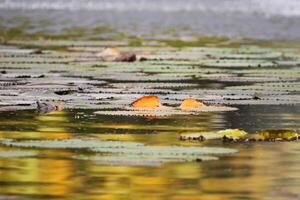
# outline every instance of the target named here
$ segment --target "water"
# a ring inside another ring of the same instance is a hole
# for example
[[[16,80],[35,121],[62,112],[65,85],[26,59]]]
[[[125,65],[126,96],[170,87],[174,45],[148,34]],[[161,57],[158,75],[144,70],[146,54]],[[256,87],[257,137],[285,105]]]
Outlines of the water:
[[[300,182],[299,170],[300,166],[298,161],[300,149],[298,142],[276,143],[224,144],[216,142],[212,145],[239,149],[239,153],[222,157],[220,161],[166,164],[160,167],[108,166],[98,164],[93,161],[76,160],[69,158],[83,151],[73,150],[34,150],[44,155],[36,158],[0,158],[0,197],[4,199],[214,199],[284,199],[295,200],[300,198],[299,188]],[[35,112],[29,111],[1,114],[0,129],[0,137],[26,139],[53,139],[80,136],[92,136],[97,138],[126,140],[143,142],[150,145],[191,145],[202,146],[200,142],[184,142],[178,140],[179,134],[186,130],[217,130],[225,128],[243,128],[254,131],[272,127],[291,128],[299,129],[299,111],[296,106],[271,107],[253,106],[244,106],[237,112],[226,114],[214,113],[197,116],[190,116],[174,119],[152,119],[125,117],[102,117],[93,115],[92,111],[80,110],[75,110],[56,112],[45,115],[39,115]],[[141,127],[145,127],[144,131]]]
[[[212,0],[201,0],[203,1],[191,0],[182,1],[174,0],[153,1],[139,0],[117,0],[113,1],[105,0],[98,1],[94,0],[85,1],[77,0],[70,1],[66,0],[55,1],[43,0],[42,1],[32,0],[25,1],[19,0],[2,0],[0,3],[0,13],[1,25],[6,28],[13,27],[19,27],[26,28],[27,32],[40,32],[60,34],[65,30],[69,28],[80,27],[86,30],[101,27],[111,28],[120,33],[134,36],[152,38],[178,38],[185,39],[196,38],[203,35],[214,36],[245,37],[259,39],[284,39],[291,40],[300,38],[300,22],[299,18],[300,14],[300,3],[296,0],[278,0],[274,1],[264,0],[253,0],[249,1],[231,0],[222,1]],[[94,37],[105,37],[105,34],[101,34]]]
[[[299,142],[291,142],[223,143],[219,141],[200,142],[179,140],[180,134],[186,133],[240,128],[250,133],[272,128],[277,129],[293,129],[300,132],[300,113],[298,101],[299,92],[293,84],[299,82],[298,49],[283,49],[284,56],[275,57],[275,62],[290,61],[278,68],[226,68],[222,72],[235,78],[244,77],[253,69],[253,76],[262,76],[266,78],[280,76],[284,80],[288,75],[297,79],[286,82],[294,105],[234,105],[240,109],[234,112],[201,113],[195,116],[176,116],[157,118],[95,115],[92,109],[68,109],[43,115],[34,110],[10,112],[0,112],[0,138],[27,139],[58,139],[78,137],[89,137],[100,139],[143,142],[147,145],[213,146],[237,149],[238,153],[220,156],[219,161],[169,163],[158,166],[118,166],[104,165],[96,161],[73,159],[79,155],[91,155],[86,150],[58,149],[28,149],[40,155],[35,157],[13,158],[0,158],[0,199],[40,200],[49,199],[53,200],[112,199],[203,200],[296,200],[300,199],[300,149]],[[247,37],[258,39],[282,39],[291,40],[300,39],[300,2],[296,0],[251,0],[247,1],[231,0],[187,0],[183,1],[175,0],[87,0],[0,0],[0,34],[4,30],[24,31],[30,33],[63,35],[72,34],[77,30],[81,39],[104,39],[116,34],[118,40],[123,40],[122,35],[146,38],[191,40],[203,35],[214,36],[228,36],[232,38]],[[30,50],[17,50],[13,47],[1,46],[3,54],[0,58],[1,64],[1,80],[15,80],[14,76],[26,74],[37,76],[44,73],[51,78],[53,72],[49,72],[53,61],[61,62],[60,52],[51,52],[47,54],[27,55]],[[55,74],[63,79],[64,73],[74,69],[87,76],[81,77],[70,75],[82,81],[101,80],[103,68],[95,68],[89,59],[94,58],[94,54],[103,48],[82,42],[82,52],[63,52],[64,56],[75,59],[66,65],[54,64]],[[173,83],[188,82],[196,83],[198,89],[224,89],[228,86],[237,85],[251,85],[255,82],[241,82],[229,83],[225,81],[210,80],[193,80],[173,81]],[[151,56],[166,56],[171,59],[184,56],[202,61],[207,59],[202,51],[170,52],[160,47],[158,53]],[[114,83],[120,83],[116,87],[122,89],[121,84],[128,82],[117,80],[106,80],[107,84],[92,84],[95,93],[101,97],[91,103],[107,101],[99,93],[102,88]],[[254,53],[246,47],[239,52],[233,50],[228,56],[239,56],[248,51],[250,56],[257,54],[260,62],[269,61],[268,54],[260,59],[258,49],[254,48]],[[191,68],[187,71],[200,77],[207,75],[206,68],[197,72]],[[1,103],[14,100],[3,91]],[[0,151],[25,149],[0,145]],[[68,43],[70,48],[80,46],[80,41],[76,40]],[[80,71],[77,64],[81,58],[86,69]],[[27,71],[21,68],[13,68],[15,63],[17,67],[28,66],[36,66]],[[216,49],[206,49],[213,60]],[[35,93],[29,87],[27,95],[32,97]],[[281,51],[269,48],[262,51],[271,52]],[[132,70],[134,78],[142,72]],[[267,96],[274,102],[275,93]],[[166,95],[161,95],[163,102],[167,101]],[[113,105],[118,102],[118,97],[112,100]],[[50,88],[45,97],[49,94],[56,88]],[[27,79],[29,84],[37,78]],[[172,64],[170,72],[176,73]],[[278,95],[284,100],[290,97]],[[150,66],[149,77],[153,76]],[[23,96],[15,96],[18,101]],[[129,96],[138,96],[132,92]],[[50,48],[44,44],[43,49]],[[36,40],[27,43],[32,45]],[[129,75],[124,73],[125,80]],[[41,68],[47,65],[49,69]],[[177,71],[178,76],[184,76]],[[15,94],[19,91],[12,89]],[[178,67],[184,63],[180,61]],[[23,97],[26,101],[26,92]],[[94,52],[89,52],[90,47]]]
[[[166,56],[167,61],[150,61],[130,63],[112,63],[95,60],[94,52],[89,52],[91,48],[100,51],[101,47],[83,47],[77,52],[59,51],[49,51],[45,54],[29,54],[30,49],[19,49],[2,45],[1,78],[2,82],[1,97],[2,105],[12,104],[16,101],[26,104],[34,104],[37,99],[66,99],[64,105],[76,108],[109,103],[113,106],[127,107],[132,100],[149,91],[148,86],[154,83],[167,87],[151,90],[158,92],[162,103],[167,103],[171,106],[178,106],[182,100],[182,94],[189,94],[199,99],[247,99],[249,105],[231,105],[239,107],[238,111],[222,113],[218,112],[204,113],[197,115],[176,116],[156,118],[109,116],[93,115],[94,110],[72,109],[40,115],[34,110],[10,112],[0,112],[0,138],[31,139],[58,139],[74,137],[91,137],[112,140],[136,141],[151,145],[214,146],[238,149],[239,153],[221,156],[219,161],[172,163],[157,167],[131,166],[109,166],[101,164],[96,161],[74,159],[74,156],[92,153],[81,150],[32,149],[40,156],[29,158],[0,158],[0,195],[5,199],[13,198],[18,199],[178,199],[292,199],[299,198],[299,142],[289,142],[238,144],[229,144],[218,141],[203,143],[196,141],[182,141],[178,139],[181,133],[224,130],[230,128],[240,128],[250,133],[270,128],[300,130],[299,122],[300,118],[298,91],[299,72],[297,62],[298,49],[269,49],[255,47],[239,49],[198,48],[185,48],[175,49],[162,47],[152,49],[154,57]],[[233,90],[228,90],[228,86],[251,86],[258,82],[269,80],[277,77],[274,84],[264,90],[256,89],[257,95],[275,105],[253,105],[259,101],[253,102],[253,91],[249,88],[237,93]],[[257,64],[273,58],[278,64],[283,57],[275,51],[284,52],[288,62],[282,63],[281,67],[269,65],[264,67]],[[218,59],[218,67],[201,66],[197,63],[211,61]],[[165,85],[173,86],[180,83],[195,83],[190,87],[169,88]],[[53,91],[67,91],[76,90],[66,95],[54,95]],[[214,98],[202,93],[204,89],[213,90]],[[21,148],[6,147],[1,145],[0,150],[25,150]],[[19,88],[5,82],[8,80],[20,82]],[[228,68],[230,61],[235,65],[240,62],[241,66]],[[187,58],[191,61],[178,61],[173,58]],[[84,44],[69,41],[69,46]],[[141,48],[134,48],[138,53],[146,50]],[[276,105],[279,103],[274,97],[282,100],[283,105]],[[228,82],[228,77],[233,81],[239,78],[239,82]],[[283,81],[282,85],[275,87],[279,80]],[[78,92],[74,87],[84,88]],[[236,60],[237,55],[245,60]],[[225,57],[222,61],[217,56]],[[76,102],[78,96],[83,98]],[[105,65],[114,65],[109,67],[98,65]],[[50,81],[52,85],[44,85]],[[287,91],[292,95],[284,95]],[[210,58],[205,57],[209,52]],[[10,92],[16,96],[9,96]],[[179,99],[175,103],[172,99]],[[236,104],[234,100],[228,102]],[[141,83],[140,87],[134,87]]]
[[[238,0],[226,0],[222,1],[214,0],[188,0],[184,2],[177,0],[155,0],[151,1],[143,0],[116,0],[112,1],[108,0],[86,0],[88,1],[74,0],[70,1],[64,0],[1,0],[0,8],[9,9],[14,9],[37,10],[43,9],[62,10],[95,10],[102,11],[106,10],[111,11],[117,10],[118,11],[162,11],[166,12],[189,11],[206,11],[206,10],[214,12],[231,12],[254,13],[263,13],[267,15],[284,16],[292,17],[300,15],[299,9],[300,5],[299,1],[295,0],[289,0],[285,1],[281,0],[268,1],[264,0],[261,1],[257,0],[252,0],[245,2]]]

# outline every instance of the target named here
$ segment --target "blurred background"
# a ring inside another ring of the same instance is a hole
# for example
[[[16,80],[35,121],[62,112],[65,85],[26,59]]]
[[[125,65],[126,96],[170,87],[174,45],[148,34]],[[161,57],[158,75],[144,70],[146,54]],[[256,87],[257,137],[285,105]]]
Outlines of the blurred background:
[[[298,40],[300,37],[300,0],[250,0],[246,1],[238,0],[153,0],[43,0],[0,0],[0,27],[2,32],[12,30],[17,34],[34,34],[39,34],[56,35],[67,34],[92,38],[110,38],[131,37],[170,39],[174,38],[184,40],[188,40],[205,36],[239,38],[270,39],[285,40]]]

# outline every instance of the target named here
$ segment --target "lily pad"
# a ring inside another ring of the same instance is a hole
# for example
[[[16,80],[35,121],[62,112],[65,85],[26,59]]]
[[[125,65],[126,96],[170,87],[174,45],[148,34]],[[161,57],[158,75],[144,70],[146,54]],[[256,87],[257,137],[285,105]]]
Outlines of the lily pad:
[[[92,160],[96,162],[96,164],[103,165],[107,165],[138,166],[159,166],[165,163],[172,162],[180,162],[209,161],[218,160],[219,158],[215,156],[200,155],[193,157],[189,157],[187,158],[186,156],[182,157],[178,156],[177,157],[167,156],[163,156],[165,155],[154,157],[156,156],[141,156],[133,155],[127,156],[121,155],[123,156],[101,156],[85,157],[81,157],[82,158],[88,160]],[[80,159],[80,156],[79,158],[77,157],[75,158]]]
[[[225,129],[227,130],[223,130],[215,132],[207,132],[193,133],[181,134],[180,137],[181,140],[203,140],[218,139],[222,139],[224,136],[236,139],[239,138],[243,137],[247,135],[247,132],[237,129]]]
[[[44,148],[65,149],[93,149],[98,147],[107,148],[118,148],[143,146],[144,145],[142,143],[130,142],[123,143],[125,142],[111,141],[104,141],[100,140],[88,139],[70,138],[72,139],[54,140],[35,140],[17,141],[9,139],[1,139],[0,142],[1,143],[8,146],[22,147],[33,148]]]
[[[28,157],[33,157],[38,155],[37,153],[30,151],[0,151],[0,158],[13,158]]]
[[[94,112],[94,114],[101,115],[105,115],[126,116],[138,116],[161,117],[166,116],[187,115],[196,115],[200,113],[207,112],[222,112],[235,111],[238,109],[233,107],[219,106],[206,106],[202,108],[193,108],[186,110],[181,110],[177,108],[166,107],[164,110],[163,107],[159,108],[151,109],[138,109],[118,110],[108,110],[98,111]]]
[[[242,130],[236,129],[225,129],[227,130],[223,130],[215,132],[207,132],[193,133],[181,134],[180,137],[181,140],[197,140],[201,141],[208,140],[221,140],[225,142],[234,142],[238,143],[253,142],[261,142],[266,141],[264,142],[286,141],[294,141],[298,140],[300,135],[295,131],[294,130],[278,129],[270,129],[261,131],[256,133],[250,134]]]
[[[101,153],[105,155],[91,157],[81,156],[74,158],[96,160],[96,161],[107,164],[130,164],[149,165],[149,163],[154,163],[177,162],[215,160],[218,158],[214,156],[208,156],[205,154],[213,155],[237,153],[237,150],[228,148],[212,147],[193,147],[171,146],[147,146],[141,143],[132,142],[110,141],[95,139],[87,139],[71,138],[73,139],[53,140],[23,140],[1,139],[0,142],[4,145],[16,147],[46,149],[44,148],[61,149],[84,149],[92,152]]]

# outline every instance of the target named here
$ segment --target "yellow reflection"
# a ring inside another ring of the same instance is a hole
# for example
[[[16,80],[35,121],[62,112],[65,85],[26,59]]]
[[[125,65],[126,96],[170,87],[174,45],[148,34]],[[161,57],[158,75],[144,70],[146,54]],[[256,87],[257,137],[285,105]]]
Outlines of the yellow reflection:
[[[224,125],[225,121],[224,116],[221,114],[215,113],[211,113],[201,113],[196,116],[174,116],[168,117],[164,119],[156,119],[145,121],[139,121],[133,120],[128,123],[128,121],[115,123],[110,122],[102,123],[94,123],[89,125],[89,127],[94,128],[104,129],[137,130],[151,130],[164,131],[162,130],[171,131],[198,131],[205,130],[211,128],[211,124],[217,124],[221,126]],[[165,120],[164,124],[158,124],[159,120]]]
[[[299,143],[292,143],[288,143],[234,144],[227,144],[222,147],[240,148],[240,153],[223,157],[218,161],[195,163],[174,163],[166,164],[160,167],[107,166],[101,166],[92,161],[71,160],[72,156],[80,153],[63,150],[39,150],[41,158],[0,158],[0,194],[41,195],[55,195],[69,199],[114,200],[121,199],[190,200],[204,199],[209,200],[261,199],[285,199],[286,195],[297,194],[300,183],[299,168]],[[162,134],[120,134],[94,135],[104,139],[144,141],[155,145],[178,142],[179,130],[198,130],[204,128],[214,121],[222,122],[223,117],[207,114],[201,123],[196,119],[184,126],[180,123],[172,125],[147,125],[122,123],[118,124],[95,124],[91,127],[129,128],[134,129],[166,129],[170,132],[158,132]],[[54,139],[72,137],[65,125],[68,120],[66,111],[62,111],[44,116],[37,116],[37,131],[0,131],[0,137],[19,138]],[[185,142],[185,145],[202,145],[198,143]],[[276,187],[282,190],[276,192],[271,195]]]
[[[50,132],[57,133],[62,133],[66,132],[66,129],[64,125],[68,122],[67,114],[66,111],[62,110],[63,111],[57,111],[51,112],[45,115],[39,115],[35,118],[38,120],[38,126],[37,131],[41,132],[45,132],[50,133]],[[59,138],[63,137],[67,137],[70,135],[66,134],[65,136],[61,134]]]
[[[0,159],[0,168],[6,168],[10,170],[0,171],[0,180],[4,181],[9,184],[0,187],[0,192],[5,194],[34,195],[64,196],[70,194],[75,186],[80,184],[80,179],[76,177],[74,167],[75,166],[72,160],[58,159],[49,159],[27,158],[15,158],[13,159]]]
[[[44,115],[37,115],[34,120],[28,121],[28,119],[24,119],[24,120],[19,122],[11,121],[5,121],[1,122],[2,125],[9,126],[20,127],[20,131],[0,130],[0,137],[5,138],[28,138],[39,139],[37,138],[44,139],[59,139],[68,138],[73,135],[67,131],[66,125],[68,122],[68,116],[66,111],[55,111]],[[33,131],[28,131],[28,127],[36,129]],[[22,127],[23,125],[27,125],[24,131]]]

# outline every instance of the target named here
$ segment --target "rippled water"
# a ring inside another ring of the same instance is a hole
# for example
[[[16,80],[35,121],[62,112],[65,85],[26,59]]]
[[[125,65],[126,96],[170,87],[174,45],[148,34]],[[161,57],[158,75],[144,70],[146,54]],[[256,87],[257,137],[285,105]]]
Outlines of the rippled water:
[[[216,142],[214,146],[232,147],[241,150],[238,154],[224,156],[221,160],[198,163],[178,163],[166,164],[160,167],[108,166],[104,166],[93,161],[75,160],[69,158],[78,153],[78,150],[35,150],[45,156],[34,158],[0,158],[0,197],[4,199],[185,199],[226,199],[230,200],[239,199],[288,199],[295,200],[300,198],[299,189],[300,184],[299,167],[300,152],[299,143],[289,142],[283,143],[224,144]],[[40,138],[45,139],[63,138],[77,136],[91,136],[100,138],[136,141],[144,142],[151,145],[155,144],[168,145],[173,144],[202,146],[199,142],[187,142],[179,141],[178,137],[181,132],[192,130],[217,130],[227,128],[244,128],[249,131],[254,131],[272,127],[300,129],[299,122],[300,113],[296,106],[273,107],[261,106],[242,106],[238,112],[222,114],[218,113],[213,113],[169,119],[152,119],[129,117],[108,117],[94,116],[92,111],[80,110],[75,110],[56,112],[45,115],[40,115],[31,111],[1,114],[0,129],[0,137],[36,139]]]

